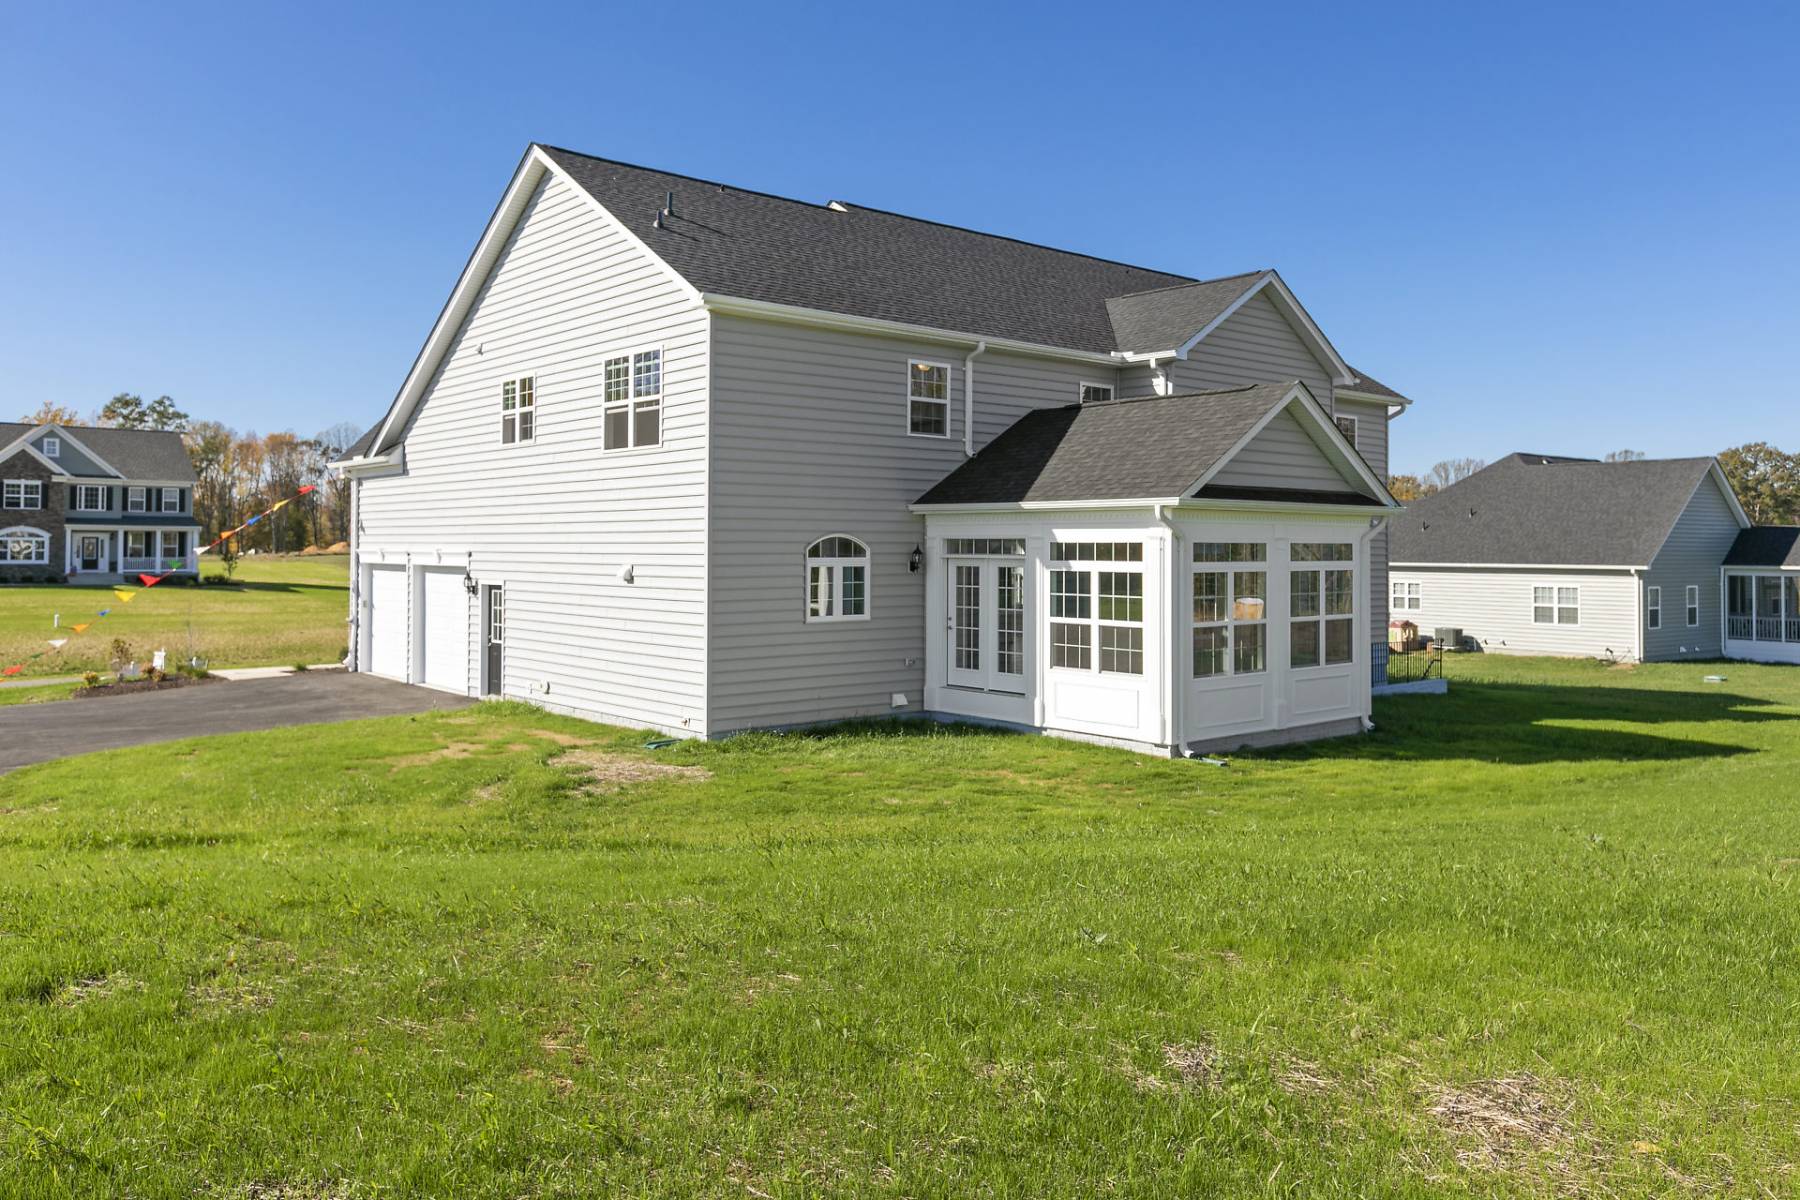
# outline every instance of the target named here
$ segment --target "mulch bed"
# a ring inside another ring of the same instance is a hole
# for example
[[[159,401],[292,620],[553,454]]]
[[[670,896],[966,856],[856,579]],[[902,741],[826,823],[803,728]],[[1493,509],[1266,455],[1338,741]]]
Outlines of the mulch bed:
[[[89,698],[168,690],[206,683],[221,682],[213,677],[196,679],[186,676],[172,675],[160,681],[144,679],[78,688],[72,693],[73,698]]]

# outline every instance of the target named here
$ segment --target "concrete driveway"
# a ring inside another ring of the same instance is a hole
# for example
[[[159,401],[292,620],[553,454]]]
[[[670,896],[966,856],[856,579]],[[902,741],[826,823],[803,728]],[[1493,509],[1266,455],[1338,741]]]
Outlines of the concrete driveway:
[[[301,673],[278,679],[208,683],[169,691],[0,707],[0,773],[72,755],[199,736],[461,708],[475,702],[468,698],[343,671]]]

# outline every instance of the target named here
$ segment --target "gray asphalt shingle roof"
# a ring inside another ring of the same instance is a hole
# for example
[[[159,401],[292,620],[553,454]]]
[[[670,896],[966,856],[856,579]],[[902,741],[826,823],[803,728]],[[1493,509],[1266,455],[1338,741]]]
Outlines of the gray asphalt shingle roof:
[[[65,428],[68,436],[89,449],[127,478],[175,482],[188,482],[194,479],[192,465],[180,435],[171,432],[71,426]],[[37,426],[19,423],[0,423],[0,446],[8,445]]]
[[[1611,463],[1515,453],[1428,498],[1412,502],[1390,525],[1390,559],[1395,564],[1505,564],[1559,566],[1649,566],[1713,464],[1709,457]]]
[[[1727,566],[1800,567],[1800,526],[1758,526],[1741,531],[1724,561]]]
[[[1130,338],[1154,334],[1163,340],[1140,345],[1121,342],[1108,301],[1166,287],[1199,283],[1189,276],[1153,270],[850,204],[811,204],[547,147],[543,151],[699,291],[1080,350],[1168,349],[1205,325],[1204,319],[1169,341],[1185,300],[1203,312],[1210,301],[1197,297],[1140,298],[1127,305],[1124,329]],[[1215,282],[1234,299],[1254,278],[1253,274]],[[670,191],[675,193],[674,217],[657,230],[655,220]]]
[[[1350,384],[1342,385],[1342,389],[1407,402],[1407,397],[1370,376],[1352,367],[1357,378]]]
[[[922,504],[970,504],[1159,498],[1179,497],[1292,391],[1297,380],[1215,391],[1065,406],[1028,413],[918,500]]]
[[[1225,312],[1266,274],[1259,271],[1224,278],[1171,286],[1125,296],[1111,297],[1105,301],[1118,349],[1142,351],[1167,350],[1179,347]]]

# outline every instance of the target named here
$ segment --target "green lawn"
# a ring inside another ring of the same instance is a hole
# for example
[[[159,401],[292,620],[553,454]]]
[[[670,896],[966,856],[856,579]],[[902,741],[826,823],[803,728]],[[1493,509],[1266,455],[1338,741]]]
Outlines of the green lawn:
[[[240,560],[235,587],[190,587],[170,581],[143,592],[126,605],[119,605],[109,588],[78,586],[0,586],[0,668],[47,648],[48,638],[70,637],[62,651],[31,662],[21,677],[65,675],[107,670],[112,639],[123,638],[144,661],[156,648],[167,649],[171,664],[197,654],[216,667],[307,664],[341,661],[346,649],[347,556],[251,557]],[[112,613],[80,635],[70,635],[66,627],[91,620],[99,610],[110,608]],[[205,574],[223,573],[219,563],[202,559]]]
[[[1800,1184],[1800,1076],[1793,1064],[1800,981],[1800,670],[1744,666],[1642,668],[1453,656],[1451,695],[1378,701],[1376,735],[1207,768],[1040,738],[886,728],[641,750],[643,738],[515,706],[226,738],[66,760],[0,779],[0,1195],[307,1197],[1793,1195]]]

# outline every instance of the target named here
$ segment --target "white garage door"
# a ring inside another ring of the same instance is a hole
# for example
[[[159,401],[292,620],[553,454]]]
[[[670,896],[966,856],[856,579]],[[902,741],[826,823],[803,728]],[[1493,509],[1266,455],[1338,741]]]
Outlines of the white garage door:
[[[367,666],[372,673],[405,681],[408,662],[408,642],[406,616],[406,574],[404,568],[396,566],[372,566],[369,570],[364,619],[369,644]]]
[[[470,601],[465,590],[462,570],[425,570],[422,579],[421,637],[423,653],[423,682],[429,686],[467,695],[469,674],[469,623]]]

